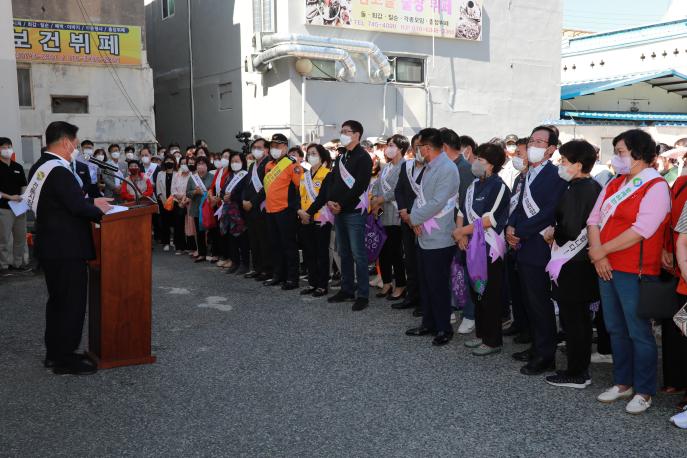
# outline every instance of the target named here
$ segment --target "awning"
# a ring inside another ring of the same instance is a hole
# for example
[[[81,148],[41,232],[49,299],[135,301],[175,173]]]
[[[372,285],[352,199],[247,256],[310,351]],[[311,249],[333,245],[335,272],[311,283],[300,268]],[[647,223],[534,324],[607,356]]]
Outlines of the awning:
[[[568,100],[577,97],[615,89],[640,83],[647,83],[654,87],[658,87],[672,93],[687,97],[687,76],[673,69],[648,73],[621,76],[609,79],[601,80],[577,82],[561,85],[561,100]]]
[[[561,119],[581,119],[607,121],[644,122],[663,124],[676,124],[681,125],[687,123],[687,113],[657,113],[635,112],[604,112],[582,111],[561,111]]]

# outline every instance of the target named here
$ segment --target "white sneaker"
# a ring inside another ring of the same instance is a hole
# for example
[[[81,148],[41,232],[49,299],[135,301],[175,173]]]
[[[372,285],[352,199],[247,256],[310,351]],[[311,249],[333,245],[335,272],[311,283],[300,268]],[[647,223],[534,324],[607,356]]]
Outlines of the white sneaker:
[[[163,251],[167,252],[168,251],[170,250],[170,245],[168,244],[163,247]]]
[[[670,418],[670,422],[680,429],[687,429],[687,408],[685,408],[685,409],[682,413],[677,414]]]
[[[635,395],[630,402],[626,405],[626,412],[635,415],[641,414],[645,411],[650,407],[652,402],[651,398],[647,400],[641,395]]]
[[[457,318],[455,313],[452,313],[450,319],[450,323],[453,324],[457,323]]]
[[[602,363],[607,363],[612,364],[613,362],[613,358],[612,354],[605,355],[597,352],[594,352],[591,356],[591,363],[599,364]]]
[[[617,400],[622,399],[627,399],[633,396],[633,392],[632,387],[621,393],[618,386],[614,386],[601,393],[597,398],[597,400],[604,403],[611,403]]]
[[[470,334],[475,328],[475,320],[468,319],[464,317],[458,329],[458,333],[461,334]]]

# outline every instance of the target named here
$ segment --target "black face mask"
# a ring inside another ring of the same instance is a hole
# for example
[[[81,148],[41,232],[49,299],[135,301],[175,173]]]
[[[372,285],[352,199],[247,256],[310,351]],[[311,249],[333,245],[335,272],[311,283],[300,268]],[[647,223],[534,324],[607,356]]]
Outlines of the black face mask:
[[[175,163],[173,162],[165,162],[164,165],[165,169],[169,170],[174,169],[175,165]]]
[[[195,172],[196,171],[196,167],[195,164],[188,164],[188,167],[191,172]]]

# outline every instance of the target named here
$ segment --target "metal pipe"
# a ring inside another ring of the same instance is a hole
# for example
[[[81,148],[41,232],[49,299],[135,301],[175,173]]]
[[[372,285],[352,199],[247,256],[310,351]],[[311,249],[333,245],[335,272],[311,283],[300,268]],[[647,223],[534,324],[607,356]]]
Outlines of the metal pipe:
[[[353,78],[356,73],[356,65],[348,52],[344,50],[340,49],[317,46],[299,45],[287,43],[283,43],[270,48],[253,57],[252,61],[254,68],[262,71],[266,65],[273,61],[288,57],[298,57],[314,59],[331,60],[339,62],[343,65],[345,72],[336,75],[337,79]]]
[[[306,92],[305,94],[306,86],[306,76],[302,75],[301,89],[302,111],[301,134],[301,144],[305,143],[305,125],[306,103]]]
[[[189,59],[189,68],[190,90],[191,119],[192,137],[192,142],[195,142],[196,137],[195,120],[194,84],[193,56],[192,43],[191,20],[191,0],[187,0],[187,11],[188,25]]]
[[[368,55],[375,64],[377,69],[371,76],[378,78],[388,79],[391,74],[391,66],[387,57],[383,53],[378,46],[371,42],[310,35],[296,34],[274,33],[262,37],[262,43],[265,48],[269,48],[285,43],[313,45],[342,49],[350,52]]]

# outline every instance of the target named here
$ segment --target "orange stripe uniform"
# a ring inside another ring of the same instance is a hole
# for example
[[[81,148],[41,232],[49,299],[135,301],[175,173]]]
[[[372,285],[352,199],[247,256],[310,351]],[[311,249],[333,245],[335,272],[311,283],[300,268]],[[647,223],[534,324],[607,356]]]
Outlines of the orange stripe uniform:
[[[265,203],[267,213],[276,213],[289,208],[296,210],[300,208],[300,195],[299,190],[301,178],[303,171],[302,167],[292,159],[287,156],[276,161],[272,160],[265,167],[265,177],[275,168],[280,161],[286,159],[293,162],[283,169],[270,185],[265,187]]]

